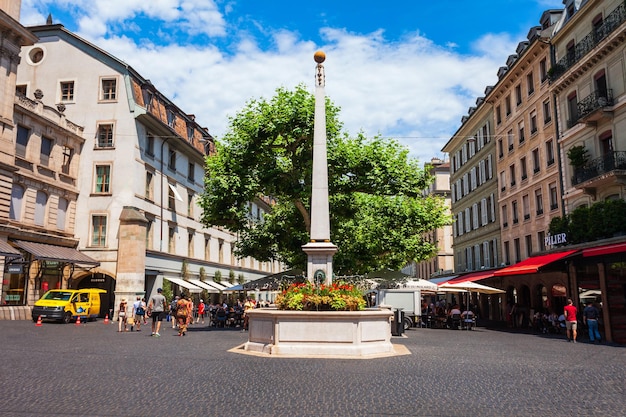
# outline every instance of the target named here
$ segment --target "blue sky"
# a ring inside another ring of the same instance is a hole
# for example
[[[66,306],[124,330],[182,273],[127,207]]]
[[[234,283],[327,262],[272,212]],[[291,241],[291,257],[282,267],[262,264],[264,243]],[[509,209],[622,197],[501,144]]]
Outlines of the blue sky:
[[[538,25],[543,10],[564,8],[561,0],[436,0],[364,1],[210,0],[22,0],[21,23],[27,26],[44,24],[49,12],[53,20],[128,63],[186,112],[192,114],[218,138],[228,129],[228,116],[234,116],[249,100],[261,97],[270,98],[277,87],[292,87],[303,82],[313,90],[314,63],[311,55],[319,48],[326,52],[326,94],[343,109],[340,115],[347,132],[398,138],[423,163],[434,157],[444,157],[441,148],[460,125],[461,118],[484,92],[485,87],[497,81],[496,73],[532,26]]]

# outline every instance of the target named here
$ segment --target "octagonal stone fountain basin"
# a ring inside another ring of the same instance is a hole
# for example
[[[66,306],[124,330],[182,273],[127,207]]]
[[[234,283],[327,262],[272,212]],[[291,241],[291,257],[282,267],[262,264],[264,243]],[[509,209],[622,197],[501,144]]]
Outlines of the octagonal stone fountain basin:
[[[284,356],[322,356],[361,357],[375,355],[394,355],[394,348],[391,342],[391,322],[393,314],[389,309],[370,309],[363,311],[290,311],[271,309],[256,309],[249,312],[249,328],[248,341],[244,345],[244,351]]]

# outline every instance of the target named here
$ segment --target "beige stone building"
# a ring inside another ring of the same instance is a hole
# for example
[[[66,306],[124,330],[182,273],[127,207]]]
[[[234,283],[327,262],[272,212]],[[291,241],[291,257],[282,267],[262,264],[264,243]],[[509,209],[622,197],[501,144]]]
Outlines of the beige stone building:
[[[75,220],[78,195],[78,183],[80,154],[84,143],[82,127],[66,118],[63,107],[55,105],[54,97],[44,95],[40,90],[34,90],[31,98],[27,98],[22,89],[16,89],[16,75],[19,63],[24,59],[19,48],[31,46],[38,38],[18,23],[20,1],[0,2],[0,23],[3,27],[1,60],[3,69],[0,111],[2,126],[0,150],[0,258],[3,262],[3,278],[0,290],[0,319],[30,319],[30,306],[45,290],[66,286],[74,271],[95,266],[99,263],[76,250],[79,241],[75,237],[76,225]],[[38,59],[34,54],[26,59]]]

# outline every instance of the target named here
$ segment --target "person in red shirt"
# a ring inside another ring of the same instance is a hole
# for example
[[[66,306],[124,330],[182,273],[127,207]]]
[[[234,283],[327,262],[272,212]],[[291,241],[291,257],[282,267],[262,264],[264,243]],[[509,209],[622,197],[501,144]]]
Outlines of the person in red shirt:
[[[572,341],[576,344],[577,332],[577,308],[573,305],[573,301],[571,299],[567,299],[567,304],[564,308],[564,314],[566,321],[566,329],[568,341]]]

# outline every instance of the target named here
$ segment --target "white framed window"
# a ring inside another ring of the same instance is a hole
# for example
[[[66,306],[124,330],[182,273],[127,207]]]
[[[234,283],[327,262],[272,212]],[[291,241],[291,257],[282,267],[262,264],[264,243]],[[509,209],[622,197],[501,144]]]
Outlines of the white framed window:
[[[59,85],[60,92],[59,96],[61,102],[69,102],[74,101],[74,97],[75,85],[74,81],[61,81]]]
[[[101,214],[92,214],[91,219],[91,246],[96,247],[106,247],[107,241],[107,215]]]
[[[102,77],[100,81],[100,85],[101,89],[100,94],[100,101],[113,101],[117,100],[117,77]]]
[[[111,182],[111,166],[107,164],[108,165],[95,165],[95,173],[94,194],[110,194],[111,190],[110,186]]]
[[[114,123],[99,123],[97,129],[96,148],[114,148]]]
[[[9,214],[9,218],[13,220],[21,221],[22,217],[22,213],[23,201],[25,193],[25,188],[20,185],[13,184],[11,192],[11,200]]]

